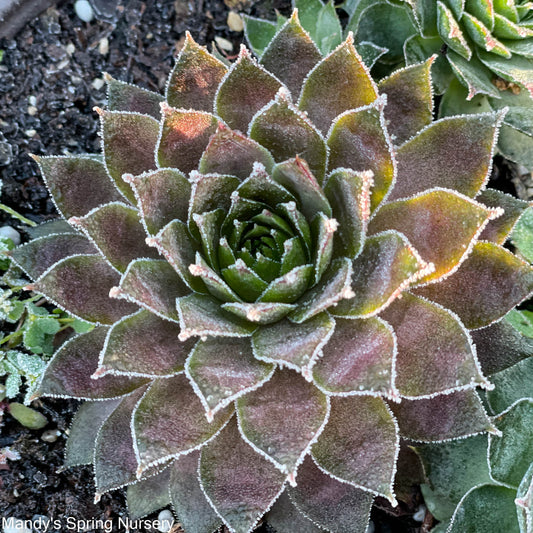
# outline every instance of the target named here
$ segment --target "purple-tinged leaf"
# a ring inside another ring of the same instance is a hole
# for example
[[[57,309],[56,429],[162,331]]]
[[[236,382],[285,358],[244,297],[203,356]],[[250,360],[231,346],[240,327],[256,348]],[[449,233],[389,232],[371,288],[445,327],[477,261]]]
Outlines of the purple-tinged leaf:
[[[287,160],[297,154],[308,163],[311,172],[321,184],[325,174],[327,155],[327,149],[325,141],[322,135],[304,113],[290,102],[288,94],[280,89],[275,99],[257,114],[250,125],[249,136],[268,149],[278,163]],[[297,70],[298,63],[290,65],[291,70]]]
[[[208,144],[210,138],[217,130],[218,121],[215,116],[208,112],[182,109],[174,109],[164,105],[162,109],[164,117],[161,127],[161,132],[156,149],[158,166],[175,168],[185,173],[197,168],[201,157]]]
[[[471,253],[454,275],[438,284],[428,286],[418,289],[417,293],[432,300],[457,313],[467,328],[474,329],[486,326],[499,319],[531,294],[533,290],[533,268],[528,264],[500,246],[492,243],[484,242],[479,242],[474,247]]]
[[[393,397],[398,395],[393,380],[395,370],[394,366],[396,357],[396,340],[391,326],[379,318],[370,318],[362,320],[351,320],[337,319],[335,329],[331,337],[322,349],[323,354],[313,367],[313,380],[318,387],[328,394],[344,396],[362,394],[373,394]]]
[[[294,268],[287,273],[273,280],[264,291],[261,295],[258,301],[263,302],[269,302],[292,303],[299,299],[310,284],[313,277],[313,265],[302,265]]]
[[[159,94],[128,83],[115,79],[105,72],[104,77],[107,83],[107,102],[109,111],[122,111],[139,113],[151,116],[157,120],[160,120],[160,103],[165,99]]]
[[[258,389],[247,394],[236,401],[236,408],[240,430],[247,441],[262,455],[273,462],[275,466],[294,480],[297,468],[309,451],[311,444],[316,441],[327,421],[329,414],[329,399],[313,385],[292,370],[285,369],[276,371],[273,377]]]
[[[237,302],[223,304],[222,308],[243,319],[263,325],[279,321],[289,313],[296,308],[297,305],[278,302],[257,302],[251,303]]]
[[[156,168],[155,155],[155,150],[159,135],[159,122],[150,116],[136,113],[108,111],[104,112],[100,111],[102,126],[102,144],[105,163],[108,172],[118,188],[130,202],[135,203],[135,198],[130,186],[121,178],[125,174],[138,175]]]
[[[32,290],[43,295],[58,306],[75,316],[89,322],[105,324],[111,324],[122,317],[136,311],[137,307],[129,302],[120,302],[109,298],[109,291],[118,284],[120,276],[105,260],[98,255],[77,255],[63,259],[50,268],[31,286]]]
[[[289,488],[288,492],[292,502],[303,515],[314,522],[318,526],[337,533],[352,533],[356,531],[363,531],[367,528],[374,496],[370,493],[357,488],[349,484],[341,482],[320,470],[308,454],[298,471],[297,486]]]
[[[269,42],[261,57],[260,63],[286,85],[295,99],[299,96],[302,84],[309,71],[322,59],[322,55],[309,35],[301,25],[295,9],[291,17]]]
[[[68,221],[82,230],[114,268],[123,273],[127,268],[130,262],[140,257],[156,259],[158,255],[156,251],[148,247],[145,242],[145,233],[140,221],[139,214],[137,210],[122,203],[111,203],[94,209],[82,218],[72,218]]]
[[[196,234],[201,243],[203,254],[209,265],[218,270],[218,246],[220,239],[220,229],[225,217],[224,209],[218,209],[200,214],[194,213],[191,218],[194,223],[190,223],[191,233],[194,237]],[[189,265],[189,270],[194,276],[194,273]]]
[[[200,487],[198,476],[198,471],[200,452],[195,451],[189,454],[180,457],[170,466],[170,481],[168,487],[172,506],[179,518],[180,523],[187,533],[211,533],[221,526],[222,522],[207,501]]]
[[[338,47],[318,64],[309,74],[304,82],[299,102],[299,108],[308,113],[310,119],[324,135],[327,133],[333,120],[340,114],[347,110],[357,108],[369,104],[377,98],[377,88],[370,75],[353,45],[353,36],[350,34],[345,42]]]
[[[353,169],[360,172],[372,170],[374,183],[372,188],[371,207],[373,211],[384,199],[393,185],[396,173],[396,163],[391,140],[387,132],[383,110],[385,99],[381,97],[372,104],[361,109],[349,110],[336,118],[328,134],[327,142],[329,149],[328,169],[332,170],[340,167]]]
[[[68,468],[74,466],[92,464],[94,460],[94,447],[98,431],[103,423],[120,403],[119,399],[90,402],[84,402],[77,411],[73,419],[69,432],[69,438],[66,444],[64,466]]]
[[[154,380],[146,393],[138,404],[133,415],[133,427],[136,450],[140,472],[151,467],[199,448],[215,436],[226,423],[232,415],[233,409],[227,408],[215,416],[211,422],[207,421],[204,408],[183,373],[171,378]]]
[[[131,263],[122,277],[118,288],[113,289],[110,297],[127,299],[167,320],[177,321],[178,317],[175,305],[175,299],[189,293],[187,288],[173,269],[166,261],[160,260],[140,259]]]
[[[272,376],[275,366],[256,360],[253,355],[250,340],[246,338],[230,338],[226,339],[209,339],[204,341],[200,340],[191,352],[186,364],[186,373],[206,410],[206,415],[210,420],[215,413],[232,402],[237,398],[259,387]]]
[[[533,340],[523,335],[511,325],[508,321],[504,319],[487,327],[480,329],[471,332],[472,339],[476,346],[479,360],[482,369],[485,374],[490,376],[495,373],[502,371],[511,366],[528,357],[533,356]]]
[[[395,506],[396,500],[393,491],[393,483],[399,449],[399,437],[397,424],[387,404],[380,398],[365,396],[355,396],[348,398],[331,398],[331,413],[326,427],[312,448],[312,455],[318,466],[337,479],[385,497]]]
[[[191,186],[190,182],[182,173],[175,169],[160,169],[155,171],[146,173],[136,177],[131,176],[130,184],[135,194],[141,215],[148,233],[154,235],[167,224],[175,219],[187,221],[188,208]]]
[[[220,303],[211,297],[197,294],[193,294],[177,299],[176,304],[179,315],[180,325],[182,331],[180,335],[180,340],[185,340],[192,336],[205,337],[203,336],[226,337],[246,337],[251,335],[257,327],[223,310]]]
[[[431,302],[407,293],[390,305],[381,316],[392,325],[397,338],[396,385],[401,395],[410,398],[433,395],[439,393],[479,386],[487,387],[488,383],[482,374],[476,356],[475,348],[467,331],[457,317],[449,311]]]
[[[304,294],[304,295],[298,302],[298,308],[288,316],[292,322],[301,323],[329,308],[334,307],[344,299],[351,299],[354,295],[351,289],[352,265],[350,261],[346,258],[341,258],[332,262],[329,268],[324,274],[318,284]]]
[[[403,292],[414,281],[424,272],[428,269],[428,265],[423,262],[407,240],[402,234],[394,231],[387,231],[366,239],[363,250],[352,263],[351,289],[354,293],[351,298],[339,302],[337,306],[330,310],[333,315],[357,318],[373,316],[387,306]]]
[[[476,200],[490,208],[496,209],[501,208],[504,210],[502,216],[490,221],[481,234],[479,239],[496,243],[501,245],[505,242],[523,213],[529,207],[528,203],[503,192],[493,189],[486,189],[481,194],[476,197]]]
[[[252,530],[278,497],[283,489],[285,477],[274,465],[255,451],[241,438],[236,422],[233,418],[215,439],[202,449],[199,467],[200,484],[205,495],[217,513],[232,532],[246,533]]]
[[[387,104],[384,110],[385,118],[388,122],[388,130],[395,145],[402,144],[419,131],[432,122],[433,105],[430,68],[436,57],[432,57],[422,63],[413,65],[397,70],[379,83],[379,91],[387,95]]]
[[[52,265],[65,258],[74,255],[85,255],[98,253],[93,244],[84,235],[73,233],[67,234],[52,234],[35,239],[16,248],[8,254],[16,264],[32,279],[36,279],[52,266]]]
[[[186,224],[178,220],[174,220],[166,225],[152,240],[148,241],[149,245],[155,246],[179,275],[185,284],[191,289],[198,292],[205,292],[205,287],[201,280],[193,275],[189,270],[189,266],[195,262],[195,255],[199,248],[192,239]]]
[[[323,529],[318,527],[301,513],[298,510],[291,501],[286,491],[284,491],[266,515],[266,519],[269,525],[273,526],[277,533],[290,533],[296,531],[299,533],[324,533]]]
[[[106,203],[123,199],[119,191],[107,174],[104,164],[98,159],[90,157],[74,156],[64,157],[60,156],[46,157],[38,157],[34,157],[38,164],[48,189],[59,212],[66,218],[73,216],[83,216],[94,208]]]
[[[503,119],[503,114],[488,113],[445,118],[431,124],[397,150],[397,174],[396,183],[389,200],[407,197],[430,188],[441,187],[455,190],[473,198],[485,184],[490,174],[492,157],[500,124]]]
[[[373,175],[372,171],[359,172],[348,169],[337,169],[330,174],[324,190],[333,211],[333,216],[337,221],[339,225],[336,235],[341,237],[334,242],[335,249],[333,253],[353,259],[359,254],[362,248],[368,220],[370,216],[370,190],[373,184]]]
[[[394,201],[382,207],[369,224],[368,232],[371,234],[391,229],[401,231],[425,261],[430,262],[435,266],[434,270],[418,280],[422,283],[441,279],[454,273],[470,251],[475,241],[489,220],[499,215],[499,211],[489,209],[465,196],[449,190],[434,189],[408,199]]]
[[[238,59],[232,66],[220,85],[216,97],[215,109],[219,116],[233,129],[239,130],[244,133],[248,130],[248,125],[254,115],[269,102],[274,98],[281,85],[280,81],[262,67],[251,57],[250,52],[242,45]]]
[[[295,324],[287,320],[281,321],[269,326],[258,328],[252,336],[252,344],[254,355],[257,359],[269,362],[273,362],[302,372],[306,378],[310,377],[309,369],[313,364],[320,351],[329,340],[335,327],[335,321],[326,313],[321,313],[300,324]]]
[[[316,213],[321,212],[331,217],[331,208],[321,188],[306,162],[297,156],[297,157],[278,164],[274,168],[272,176],[274,180],[284,187],[297,198],[301,212],[310,220],[314,217]]]
[[[117,407],[101,426],[96,439],[94,461],[94,468],[96,491],[97,495],[128,485],[137,481],[137,462],[131,428],[132,413],[136,405],[145,392],[147,387],[142,387],[123,399]]]
[[[127,506],[129,518],[132,520],[140,519],[161,509],[170,505],[171,501],[169,490],[169,485],[171,474],[171,468],[165,468],[162,472],[146,479],[137,482],[127,487]]]
[[[241,181],[246,179],[254,169],[254,163],[260,163],[270,172],[274,164],[274,160],[270,152],[255,141],[247,137],[238,131],[233,130],[219,123],[217,131],[211,138],[199,162],[199,171],[206,174],[210,173],[227,174],[238,177]]]
[[[39,395],[55,397],[69,397],[81,399],[98,400],[111,399],[128,394],[146,383],[146,379],[132,378],[121,376],[104,376],[98,379],[91,379],[92,374],[97,370],[99,357],[105,340],[108,327],[98,327],[87,333],[82,334],[66,342],[55,354],[48,365],[38,390]]]
[[[212,103],[218,86],[227,71],[226,66],[220,61],[209,53],[205,48],[198,45],[192,38],[187,31],[185,43],[177,59],[167,84],[166,97],[169,105],[176,108],[191,109],[206,111],[212,111]]]
[[[178,340],[180,330],[179,326],[175,323],[164,320],[146,310],[141,310],[135,314],[124,318],[113,325],[109,331],[100,358],[100,364],[97,373],[101,375],[108,373],[151,377],[170,376],[183,371],[186,359],[193,346],[193,341],[183,343]]]
[[[477,394],[474,390],[466,390],[447,394],[437,395],[431,398],[412,400],[404,399],[398,404],[389,404],[398,421],[401,437],[421,442],[437,442],[456,439],[473,435],[484,432],[494,432],[495,430],[488,417]]]

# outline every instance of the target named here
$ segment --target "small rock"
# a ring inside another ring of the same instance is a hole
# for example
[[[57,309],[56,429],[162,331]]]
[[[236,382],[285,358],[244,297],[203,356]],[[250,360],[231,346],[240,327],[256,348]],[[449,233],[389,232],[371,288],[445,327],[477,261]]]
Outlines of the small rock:
[[[41,440],[45,442],[54,443],[52,442],[58,441],[57,440],[61,433],[59,430],[55,429],[56,430],[46,430],[41,436]]]
[[[94,12],[91,5],[88,0],[77,0],[74,5],[74,7],[76,14],[82,21],[86,22],[90,22],[94,17]]]
[[[37,102],[37,99],[35,95],[30,95],[28,98],[28,102],[30,106],[36,106]]]
[[[233,45],[231,42],[224,38],[217,36],[216,35],[215,40],[216,44],[223,50],[229,52],[233,51]]]
[[[13,155],[13,151],[12,147],[8,142],[0,141],[0,166],[5,166],[11,163]]]
[[[167,533],[171,530],[174,523],[174,518],[172,513],[168,510],[164,510],[159,513],[158,517],[159,525],[158,530],[162,533]]]
[[[37,133],[38,132],[34,129],[29,129],[24,131],[25,135],[31,138],[32,137],[34,137]]]
[[[68,55],[71,56],[73,55],[76,49],[74,44],[70,43],[66,46],[66,48],[65,49]]]
[[[229,11],[227,19],[227,24],[230,30],[236,32],[242,32],[244,28],[243,20],[239,14],[233,11]]]
[[[413,516],[413,520],[419,522],[423,522],[426,514],[426,508],[424,505],[420,505],[417,509]]]
[[[34,106],[29,106],[27,109],[27,111],[30,116],[34,116],[36,115],[38,111],[36,107]]]
[[[107,37],[103,37],[99,42],[98,50],[101,55],[107,55],[109,51],[109,41]]]
[[[92,86],[95,90],[99,90],[105,85],[105,81],[101,78],[95,78],[92,82]]]
[[[0,227],[0,237],[8,238],[12,240],[15,245],[19,245],[21,241],[21,237],[19,232],[17,230],[10,226],[4,226]]]
[[[49,525],[51,522],[51,518],[47,516],[43,515],[37,515],[37,514],[33,516],[32,521],[34,530],[35,530],[40,533],[41,532],[48,531],[49,529]]]
[[[25,525],[25,521],[21,519],[10,517],[5,520],[4,526],[3,533],[32,533],[32,529],[28,529]]]

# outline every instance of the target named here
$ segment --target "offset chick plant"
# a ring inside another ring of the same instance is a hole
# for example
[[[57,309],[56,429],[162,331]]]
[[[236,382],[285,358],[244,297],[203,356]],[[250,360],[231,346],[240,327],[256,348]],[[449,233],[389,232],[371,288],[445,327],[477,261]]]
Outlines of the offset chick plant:
[[[96,327],[68,341],[52,358],[38,392],[43,396],[87,399],[75,416],[67,449],[66,465],[94,464],[97,495],[127,485],[131,516],[141,516],[170,503],[187,533],[210,533],[223,523],[233,532],[251,532],[264,515],[277,531],[364,532],[376,494],[395,504],[394,482],[401,438],[433,443],[496,430],[475,389],[491,387],[480,366],[471,329],[488,328],[533,291],[533,268],[501,246],[527,204],[485,188],[503,112],[454,117],[432,122],[431,60],[400,70],[376,85],[355,49],[351,35],[325,57],[299,23],[296,11],[269,43],[258,62],[245,47],[229,68],[188,37],[169,79],[165,97],[110,78],[108,110],[101,110],[103,156],[36,157],[57,208],[73,229],[34,240],[12,252],[13,258],[35,281],[30,288]]]

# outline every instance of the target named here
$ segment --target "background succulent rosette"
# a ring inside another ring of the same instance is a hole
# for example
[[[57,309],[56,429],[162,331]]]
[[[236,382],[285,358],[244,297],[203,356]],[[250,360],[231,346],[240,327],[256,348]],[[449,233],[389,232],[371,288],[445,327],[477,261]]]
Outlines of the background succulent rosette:
[[[324,58],[294,14],[276,34],[258,61],[244,48],[230,67],[187,38],[169,79],[165,97],[110,78],[108,110],[101,110],[103,155],[37,158],[58,210],[68,222],[43,226],[42,236],[12,252],[13,258],[35,281],[30,287],[70,313],[94,324],[95,328],[66,342],[52,358],[39,389],[41,396],[87,399],[75,416],[67,448],[66,465],[94,464],[97,495],[127,485],[130,513],[136,518],[171,503],[186,532],[210,533],[224,522],[232,532],[250,532],[264,515],[278,531],[365,531],[373,499],[378,494],[396,503],[394,483],[401,439],[432,443],[496,430],[484,409],[475,388],[490,388],[483,367],[501,355],[501,346],[490,342],[500,318],[533,291],[533,269],[501,246],[527,204],[486,187],[502,112],[432,120],[431,60],[397,71],[376,86],[350,38]]]

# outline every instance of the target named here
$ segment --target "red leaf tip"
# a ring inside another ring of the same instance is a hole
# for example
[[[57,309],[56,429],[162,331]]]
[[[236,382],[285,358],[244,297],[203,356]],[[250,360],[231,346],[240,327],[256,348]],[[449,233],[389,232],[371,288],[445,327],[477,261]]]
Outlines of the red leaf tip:
[[[150,247],[157,247],[159,243],[159,240],[155,237],[148,237],[145,239],[145,243]]]
[[[93,109],[99,116],[104,116],[105,114],[105,110],[97,106],[94,106]]]
[[[109,297],[112,298],[117,299],[122,297],[123,292],[121,288],[117,286],[116,287],[112,287],[109,292]]]
[[[29,291],[33,291],[35,288],[35,284],[31,284],[31,283],[23,287],[24,290]]]
[[[164,115],[168,115],[172,113],[173,112],[173,108],[165,101],[161,102],[160,103],[160,109],[162,114]]]
[[[130,184],[134,183],[135,179],[135,176],[132,174],[126,173],[122,175],[122,180],[127,183]]]
[[[103,72],[103,79],[108,83],[113,80],[113,78],[109,73],[105,72]]]

